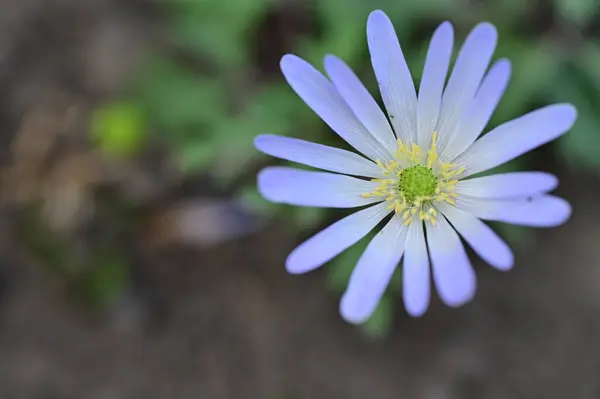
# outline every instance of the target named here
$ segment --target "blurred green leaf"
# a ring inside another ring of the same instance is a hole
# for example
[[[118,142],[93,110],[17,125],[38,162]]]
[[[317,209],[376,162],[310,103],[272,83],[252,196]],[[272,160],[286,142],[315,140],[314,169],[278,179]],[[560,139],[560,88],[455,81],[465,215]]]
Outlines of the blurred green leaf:
[[[529,228],[527,227],[503,223],[495,222],[491,223],[494,230],[495,230],[514,247],[523,247],[528,246],[531,241],[533,237],[534,229]]]
[[[486,14],[493,18],[493,21],[498,28],[500,32],[504,32],[521,27],[518,25],[522,23],[522,18],[526,12],[533,8],[530,0],[488,0],[489,5],[486,10]],[[504,40],[501,35],[500,41]]]
[[[259,192],[255,185],[249,185],[243,187],[237,194],[237,198],[239,198],[242,203],[254,212],[264,216],[271,215],[278,209],[282,206],[273,203],[265,199]]]
[[[467,6],[463,0],[405,0],[401,1],[393,0],[373,0],[370,2],[363,2],[372,10],[377,9],[381,9],[390,17],[401,40],[403,48],[407,48],[406,36],[415,29],[415,25],[421,22],[425,19],[429,19],[433,20],[447,17],[448,12],[452,10],[452,7],[460,9]]]
[[[553,0],[558,14],[567,20],[572,22],[580,26],[584,25],[594,14],[598,10],[599,6],[597,0]]]
[[[217,1],[196,0],[185,2],[174,2],[170,4],[171,27],[175,42],[187,49],[210,58],[223,71],[231,71],[244,65],[249,55],[248,36],[250,28],[254,26],[265,11],[270,1],[264,0],[255,0]]]
[[[492,127],[521,115],[542,98],[543,91],[556,80],[560,65],[560,61],[550,47],[540,43],[528,42],[518,37],[503,36],[499,43],[496,54],[501,57],[506,57],[511,61],[512,69],[512,79],[491,121]]]
[[[600,92],[600,43],[591,41],[587,41],[583,46],[577,58],[577,63],[587,75],[590,79],[595,91]]]
[[[365,29],[366,17],[369,11],[364,1],[356,0],[328,0],[326,1],[317,1],[315,5],[321,21],[324,26],[324,37],[320,38],[313,46],[313,50],[322,53],[319,58],[322,59],[325,54],[334,54],[349,63],[351,63],[366,45],[366,31]],[[319,61],[316,65],[321,65]]]
[[[358,260],[368,244],[374,236],[374,233],[370,233],[365,237],[332,260],[327,267],[327,279],[328,283],[332,289],[338,292],[343,292],[346,288],[351,274],[358,261]]]
[[[258,134],[263,133],[274,133],[282,135],[288,135],[293,133],[294,128],[299,125],[299,116],[313,115],[309,108],[299,99],[287,84],[274,84],[269,86],[264,87],[250,98],[246,107],[242,114],[237,117],[243,130],[236,134],[245,134],[254,137]]]
[[[246,171],[248,166],[264,156],[254,148],[253,140],[257,135],[264,132],[275,133],[283,135],[291,134],[300,122],[295,118],[293,97],[290,90],[284,90],[281,85],[274,85],[264,89],[250,98],[244,110],[236,116],[222,120],[213,126],[211,133],[214,141],[214,147],[218,152],[211,169],[211,175],[219,182],[225,185]],[[297,123],[290,123],[291,119]]]
[[[131,156],[136,154],[144,144],[146,136],[146,122],[145,115],[136,102],[120,101],[112,103],[106,105],[93,111],[91,119],[90,133],[92,141],[100,148],[110,154],[120,156]]]
[[[325,208],[309,207],[292,207],[292,217],[296,227],[300,229],[304,229],[313,228],[321,224],[327,215],[329,211]]]
[[[401,261],[397,268],[395,270],[390,281],[390,283],[388,287],[388,292],[391,294],[401,294],[402,292],[403,284],[402,269],[403,265]]]
[[[63,277],[69,277],[76,273],[80,270],[81,266],[73,261],[73,257],[69,255],[69,249],[67,244],[45,224],[41,216],[40,207],[36,205],[26,208],[21,216],[20,222],[18,225],[18,237],[34,255],[38,259],[48,268],[53,272]]]
[[[392,299],[388,295],[384,295],[381,299],[375,311],[369,319],[364,323],[360,325],[361,331],[370,338],[375,339],[383,339],[390,333],[393,316],[394,307]]]
[[[564,66],[560,78],[552,85],[550,94],[552,98],[562,102],[569,102],[575,105],[578,111],[578,117],[573,129],[558,140],[560,153],[571,167],[584,167],[600,169],[600,158],[597,153],[600,146],[600,136],[598,132],[600,124],[600,115],[597,110],[600,103],[600,93],[595,90],[593,79],[576,65],[569,64]]]
[[[110,256],[103,253],[98,259],[90,270],[84,277],[79,288],[90,305],[101,308],[109,306],[116,301],[123,292],[128,280],[129,270],[129,265],[124,257],[114,255]]]
[[[181,168],[187,173],[191,173],[209,168],[212,164],[218,155],[218,150],[216,141],[212,140],[202,140],[194,141],[190,140],[189,143],[182,143],[182,145],[176,147],[178,155],[178,162]]]
[[[174,60],[158,57],[149,61],[140,75],[138,84],[140,99],[143,103],[155,126],[163,132],[168,133],[165,138],[175,143],[184,139],[192,134],[199,134],[201,129],[227,119],[226,94],[222,83],[217,79],[202,76],[178,64]]]

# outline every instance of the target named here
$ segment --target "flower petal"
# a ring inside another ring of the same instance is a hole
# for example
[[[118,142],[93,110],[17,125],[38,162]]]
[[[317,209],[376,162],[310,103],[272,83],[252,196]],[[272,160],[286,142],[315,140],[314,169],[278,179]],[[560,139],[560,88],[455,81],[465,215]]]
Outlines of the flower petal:
[[[457,192],[463,195],[480,198],[494,198],[498,199],[503,198],[507,199],[540,195],[555,189],[558,185],[558,178],[551,174],[543,172],[512,172],[492,175],[463,180],[459,181],[456,187]]]
[[[514,257],[512,251],[504,241],[488,226],[483,222],[471,214],[448,204],[442,204],[437,207],[446,217],[452,225],[478,255],[485,261],[496,269],[504,271],[511,269],[514,262]]]
[[[453,48],[453,28],[451,22],[444,22],[437,28],[432,37],[428,50],[418,95],[417,115],[418,133],[417,144],[423,148],[429,147],[432,134],[436,127],[440,111],[442,94],[447,75]]]
[[[460,119],[457,129],[451,138],[444,152],[444,156],[448,159],[454,159],[472,145],[488,123],[503,95],[510,79],[511,67],[509,60],[501,59],[495,63],[485,77],[473,100],[468,105]]]
[[[357,242],[367,234],[386,216],[391,212],[387,207],[387,203],[381,203],[352,214],[336,222],[318,233],[300,245],[290,253],[286,261],[286,269],[293,274],[298,274],[307,272],[316,269],[336,256]]]
[[[480,23],[470,32],[459,52],[457,59],[442,98],[442,107],[437,129],[439,136],[439,149],[442,153],[446,147],[450,138],[454,133],[460,118],[463,112],[474,97],[488,67],[497,43],[497,32],[494,26],[489,23]]]
[[[482,219],[535,227],[554,227],[562,224],[567,221],[571,214],[571,207],[568,202],[561,198],[547,195],[508,200],[498,199],[484,199],[461,196],[457,199],[457,207],[471,213],[475,216]]]
[[[445,219],[442,216],[435,225],[427,222],[427,237],[431,259],[433,267],[433,279],[441,299],[449,306],[456,307],[463,305],[472,299],[476,290],[476,280],[475,273],[472,267],[458,235]]]
[[[348,287],[342,298],[340,305],[340,312],[345,320],[351,323],[359,324],[367,320],[375,310],[388,285],[391,278],[402,257],[407,231],[400,216],[395,215],[379,233],[372,240],[360,258],[350,278]]]
[[[265,198],[273,202],[304,206],[344,208],[361,206],[380,201],[382,198],[365,198],[360,195],[375,190],[379,183],[342,175],[323,172],[308,171],[286,167],[275,166],[262,169],[258,175],[258,189]]]
[[[349,151],[306,141],[298,139],[274,135],[262,134],[255,138],[254,143],[257,149],[269,155],[294,162],[300,163],[305,165],[330,171],[352,175],[369,177],[374,178],[381,178],[382,174],[381,169],[373,162],[364,158],[359,155]]]
[[[403,263],[403,296],[405,308],[410,315],[416,317],[423,315],[426,311],[428,307],[430,299],[430,289],[431,285],[430,276],[430,267],[423,227],[423,223],[419,221],[410,224],[408,234]]]
[[[371,60],[378,83],[383,101],[386,107],[388,114],[397,136],[406,142],[415,142],[417,97],[413,81],[392,23],[384,12],[376,10],[369,15],[367,26],[367,36]]]
[[[391,156],[397,145],[396,139],[387,119],[384,113],[369,92],[350,68],[342,61],[338,58],[332,55],[327,55],[324,62],[325,69],[331,80],[348,105],[357,117],[371,134],[381,143],[383,147],[392,151]]]
[[[555,104],[531,112],[497,127],[479,139],[452,163],[466,167],[463,177],[487,170],[504,163],[539,146],[555,139],[570,129],[576,120],[577,113],[575,108],[569,104]]]
[[[389,153],[363,126],[330,81],[311,65],[302,59],[292,54],[283,55],[280,65],[287,82],[303,101],[318,115],[341,137],[357,150],[373,160],[379,159],[384,160],[390,159]]]

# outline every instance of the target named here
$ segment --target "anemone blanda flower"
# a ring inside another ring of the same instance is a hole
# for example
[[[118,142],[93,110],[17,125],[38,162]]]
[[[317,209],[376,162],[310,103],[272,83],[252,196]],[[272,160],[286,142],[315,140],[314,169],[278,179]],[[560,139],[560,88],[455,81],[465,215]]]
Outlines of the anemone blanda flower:
[[[476,276],[458,234],[488,263],[499,270],[511,269],[514,256],[507,245],[482,220],[498,221],[526,226],[547,227],[559,225],[568,219],[572,210],[565,200],[546,194],[559,184],[553,175],[542,172],[518,172],[479,177],[470,176],[497,166],[556,138],[570,129],[576,118],[576,110],[569,104],[550,105],[498,126],[480,138],[509,81],[511,64],[503,58],[488,68],[496,45],[497,31],[490,23],[481,23],[471,31],[460,50],[447,84],[446,80],[453,48],[453,28],[449,22],[441,23],[431,40],[418,93],[415,88],[391,21],[382,11],[374,11],[367,20],[367,37],[372,63],[388,118],[348,66],[334,56],[328,55],[323,62],[328,79],[298,56],[288,54],[281,59],[281,69],[289,85],[336,133],[363,155],[302,140],[271,135],[259,135],[255,141],[256,147],[265,154],[332,172],[308,171],[285,167],[267,167],[259,173],[258,184],[261,194],[270,201],[303,206],[345,208],[366,207],[334,223],[300,245],[287,257],[286,268],[291,273],[303,273],[318,268],[365,236],[388,216],[388,221],[370,242],[354,269],[340,305],[340,313],[348,322],[361,323],[372,314],[402,258],[403,300],[409,315],[420,316],[427,310],[430,299],[430,262],[435,286],[440,297],[449,306],[459,306],[471,300],[476,290]]]

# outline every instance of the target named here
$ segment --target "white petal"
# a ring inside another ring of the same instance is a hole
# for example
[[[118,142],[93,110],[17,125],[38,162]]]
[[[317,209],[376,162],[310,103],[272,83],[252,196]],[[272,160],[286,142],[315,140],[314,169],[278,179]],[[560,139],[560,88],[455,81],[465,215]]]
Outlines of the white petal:
[[[486,220],[491,220],[520,225],[536,227],[554,227],[562,224],[567,221],[571,214],[571,207],[564,199],[548,195],[510,200],[496,199],[482,199],[463,196],[459,196],[456,203],[459,208],[471,213],[477,217]]]
[[[286,262],[286,268],[290,273],[297,274],[304,273],[316,269],[336,256],[343,251],[357,242],[372,230],[384,217],[390,213],[386,203],[381,203],[355,213],[344,218],[336,222],[318,233],[300,245],[293,251],[289,255]]]
[[[485,77],[473,100],[469,104],[460,118],[457,130],[452,135],[449,143],[444,151],[444,159],[454,159],[472,145],[488,123],[503,95],[510,79],[511,69],[510,62],[504,58],[495,63]]]
[[[283,56],[280,65],[283,73],[288,83],[293,89],[315,113],[321,117],[335,132],[357,150],[372,159],[388,160],[390,156],[388,151],[370,134],[357,118],[330,81],[311,65],[295,55],[288,54]]]
[[[258,175],[258,189],[265,198],[273,202],[304,206],[345,208],[361,206],[382,200],[379,198],[365,198],[361,195],[375,190],[379,183],[364,180],[348,176],[323,172],[308,171],[286,167],[275,166],[262,169]]]
[[[294,162],[300,163],[305,165],[330,171],[352,175],[369,177],[374,178],[381,178],[382,174],[381,169],[373,162],[364,158],[359,155],[349,151],[306,141],[298,139],[274,135],[263,134],[256,137],[254,143],[257,149],[269,155]]]
[[[464,248],[457,233],[448,223],[445,218],[440,217],[435,225],[427,222],[427,237],[431,259],[433,267],[433,279],[441,299],[449,306],[456,307],[463,305],[472,299],[476,290],[476,280],[475,273],[471,265]]]
[[[473,99],[487,69],[496,46],[497,38],[497,32],[494,26],[488,23],[480,23],[469,34],[460,50],[442,99],[442,107],[437,129],[439,136],[439,150],[442,154],[457,126],[459,119],[469,103]]]
[[[395,136],[384,113],[371,95],[359,79],[347,65],[338,58],[332,55],[326,56],[324,64],[326,71],[336,88],[357,117],[371,134],[381,143],[383,147],[391,151],[390,155],[393,155],[397,145]]]
[[[463,177],[487,170],[504,163],[539,146],[555,139],[570,129],[575,121],[577,113],[573,106],[569,104],[555,104],[531,112],[497,127],[479,139],[452,163],[466,167]]]
[[[514,261],[513,253],[506,243],[488,226],[483,222],[471,214],[448,204],[442,204],[437,207],[447,218],[452,225],[465,240],[482,259],[492,266],[500,270],[508,270],[512,268]]]
[[[378,83],[383,101],[397,136],[406,142],[414,142],[416,137],[416,117],[417,97],[413,81],[392,23],[384,12],[378,10],[372,12],[369,16],[367,24],[367,36],[371,60]]]
[[[430,299],[430,289],[431,285],[430,276],[430,268],[428,255],[422,221],[412,222],[409,228],[403,264],[403,295],[405,308],[409,314],[415,317],[423,315],[426,311],[428,307]]]
[[[395,270],[398,265],[403,252],[406,238],[407,229],[403,224],[401,217],[395,215],[388,223],[372,240],[360,258],[351,276],[347,289],[342,298],[340,306],[340,312],[346,321],[357,324],[364,322],[371,316],[384,293]]]
[[[554,190],[558,184],[558,178],[551,174],[543,172],[512,172],[479,177],[460,181],[456,186],[457,193],[464,195],[481,198],[515,198],[532,196],[536,196]]]
[[[417,144],[423,148],[429,147],[432,134],[436,127],[440,110],[442,94],[447,75],[453,48],[453,29],[450,22],[444,22],[437,28],[432,37],[427,54],[423,73],[419,89],[417,110],[418,132]]]

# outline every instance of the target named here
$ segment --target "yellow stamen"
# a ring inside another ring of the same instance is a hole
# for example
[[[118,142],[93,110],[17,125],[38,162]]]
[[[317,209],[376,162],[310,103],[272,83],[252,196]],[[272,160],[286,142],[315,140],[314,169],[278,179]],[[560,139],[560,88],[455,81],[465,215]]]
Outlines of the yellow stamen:
[[[430,147],[425,153],[426,157],[424,160],[422,148],[415,143],[407,144],[398,139],[395,153],[396,159],[385,162],[379,160],[375,161],[385,177],[389,178],[371,180],[380,184],[371,192],[360,195],[365,198],[379,197],[389,203],[387,208],[402,216],[405,225],[409,225],[415,218],[436,224],[437,212],[433,204],[437,202],[444,202],[454,205],[457,197],[456,186],[459,181],[458,177],[464,172],[464,167],[457,168],[457,165],[440,161],[437,152],[437,132],[433,132]]]

